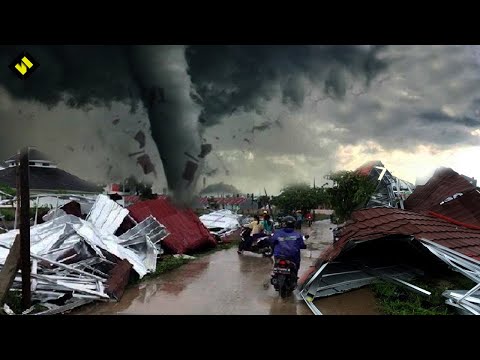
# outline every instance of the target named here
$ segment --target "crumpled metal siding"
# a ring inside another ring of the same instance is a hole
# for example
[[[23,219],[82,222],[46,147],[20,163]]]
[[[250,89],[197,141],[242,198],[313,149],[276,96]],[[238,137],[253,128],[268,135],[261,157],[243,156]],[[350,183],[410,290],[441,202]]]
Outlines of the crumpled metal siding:
[[[88,215],[86,220],[93,224],[96,228],[100,229],[104,232],[110,234],[114,234],[121,224],[126,216],[128,215],[129,211],[121,206],[117,203],[105,195],[99,195],[96,200],[96,201]]]
[[[148,216],[147,218],[120,236],[119,235],[120,243],[124,245],[131,245],[139,242],[143,242],[143,239],[146,235],[150,241],[155,244],[164,239],[169,233],[165,227],[165,226],[160,223],[152,216]]]

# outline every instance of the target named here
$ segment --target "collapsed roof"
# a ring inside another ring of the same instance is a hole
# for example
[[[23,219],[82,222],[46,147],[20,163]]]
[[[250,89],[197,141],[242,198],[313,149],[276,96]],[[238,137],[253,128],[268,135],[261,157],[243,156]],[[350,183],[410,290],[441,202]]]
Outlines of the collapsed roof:
[[[405,208],[416,212],[440,214],[454,219],[466,225],[480,226],[480,193],[477,188],[461,175],[449,168],[439,168],[424,186],[418,187],[415,191],[405,202]]]
[[[362,175],[369,176],[371,180],[377,184],[377,187],[365,206],[367,208],[378,206],[396,207],[400,199],[406,199],[414,189],[414,185],[410,183],[395,177],[387,170],[381,161],[370,161],[359,167],[356,172]]]
[[[417,239],[426,239],[480,261],[480,227],[477,229],[471,229],[454,224],[438,217],[416,213],[411,211],[405,211],[400,209],[384,208],[373,208],[369,209],[358,210],[352,214],[352,218],[340,232],[338,241],[323,253],[321,259],[330,261],[336,258],[349,241],[373,240],[393,236],[413,236]]]

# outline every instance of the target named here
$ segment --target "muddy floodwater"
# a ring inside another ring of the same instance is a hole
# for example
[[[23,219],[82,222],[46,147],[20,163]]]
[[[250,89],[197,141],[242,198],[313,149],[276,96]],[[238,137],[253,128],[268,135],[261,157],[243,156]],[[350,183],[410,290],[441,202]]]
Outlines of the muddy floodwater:
[[[239,315],[244,314],[257,315],[311,315],[309,308],[294,295],[282,300],[270,283],[270,275],[272,267],[272,260],[259,255],[246,252],[242,255],[237,254],[236,249],[232,248],[198,258],[172,271],[161,275],[157,278],[127,289],[119,302],[97,303],[78,310],[72,314],[94,314],[179,315],[184,314]],[[324,314],[377,314],[373,293],[367,289],[361,289],[344,294],[314,301]],[[302,250],[301,274],[313,263],[320,253],[332,240],[329,220],[316,222],[311,228],[305,228],[302,232],[311,234],[307,250]]]

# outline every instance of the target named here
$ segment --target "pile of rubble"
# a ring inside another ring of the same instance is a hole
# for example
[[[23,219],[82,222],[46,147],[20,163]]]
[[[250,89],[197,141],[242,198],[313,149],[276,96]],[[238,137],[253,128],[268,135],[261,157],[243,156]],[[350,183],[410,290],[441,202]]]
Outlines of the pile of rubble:
[[[129,210],[124,208],[104,195],[99,195],[85,220],[80,217],[60,212],[55,216],[49,215],[50,220],[30,228],[31,239],[32,281],[32,301],[50,309],[40,314],[49,314],[62,312],[95,300],[120,299],[129,280],[131,269],[140,278],[156,270],[157,258],[163,251],[161,243],[169,234],[169,230],[152,216],[148,216],[142,221],[138,223],[130,217]],[[13,230],[0,235],[0,265],[2,268],[18,236],[18,230]],[[21,290],[21,276],[17,275],[12,283],[12,291]],[[132,225],[128,230],[119,235],[117,231],[126,219]]]
[[[200,219],[213,236],[214,235],[218,242],[229,242],[235,238],[235,235],[239,235],[241,227],[240,221],[242,216],[235,214],[229,210],[219,210],[200,216]]]

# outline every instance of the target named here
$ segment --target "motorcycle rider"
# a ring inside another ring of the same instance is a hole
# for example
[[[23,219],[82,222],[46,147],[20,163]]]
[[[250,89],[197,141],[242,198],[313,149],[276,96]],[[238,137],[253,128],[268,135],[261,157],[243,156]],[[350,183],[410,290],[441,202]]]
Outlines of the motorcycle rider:
[[[308,223],[309,228],[310,227],[313,221],[313,215],[311,211],[309,211],[306,216],[306,219]]]
[[[250,235],[245,241],[241,241],[238,248],[237,253],[242,254],[244,249],[246,248],[246,249],[250,248],[254,240],[256,240],[260,237],[264,235],[263,230],[264,230],[262,222],[260,222],[260,219],[258,215],[254,215],[254,220],[250,223],[244,226],[252,229]]]
[[[273,232],[274,231],[274,227],[273,223],[270,219],[270,215],[265,211],[263,217],[263,219],[262,224],[264,229],[264,233],[267,235],[271,235]]]
[[[296,231],[295,230],[296,220],[293,216],[288,216],[283,219],[284,221],[285,227],[276,231],[272,237],[272,243],[274,250],[273,255],[276,261],[278,257],[282,257],[295,263],[297,274],[300,267],[300,263],[301,259],[300,252],[301,249],[306,249],[306,246],[303,235]]]
[[[299,230],[301,230],[303,219],[302,211],[301,210],[297,210],[296,215],[296,221],[295,228]]]

